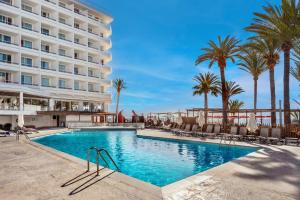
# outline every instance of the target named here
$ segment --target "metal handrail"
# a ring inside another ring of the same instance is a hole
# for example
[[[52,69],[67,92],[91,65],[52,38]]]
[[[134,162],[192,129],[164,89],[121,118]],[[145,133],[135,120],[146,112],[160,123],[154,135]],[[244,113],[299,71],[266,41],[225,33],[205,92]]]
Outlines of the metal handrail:
[[[104,159],[102,156],[101,152],[104,151],[109,158],[112,162],[116,168],[118,172],[119,171],[120,173],[120,170],[116,163],[115,162],[110,155],[107,150],[102,148],[103,149],[100,149],[98,153],[99,153],[102,158]],[[105,160],[106,164],[107,164],[107,163]]]
[[[19,141],[19,136],[21,131],[22,132],[26,139],[30,141],[31,141],[31,140],[25,131],[19,130],[16,132],[16,140]]]
[[[109,164],[108,163],[101,153],[102,152],[104,151],[108,157],[112,162],[116,168],[119,173],[120,171],[120,169],[119,168],[108,152],[108,151],[102,148],[103,149],[99,149],[95,147],[90,147],[87,151],[87,171],[91,170],[90,169],[90,154],[92,150],[95,150],[96,152],[96,159],[97,171],[97,175],[99,175],[99,155],[103,161],[104,161],[107,166],[108,168],[109,166]]]

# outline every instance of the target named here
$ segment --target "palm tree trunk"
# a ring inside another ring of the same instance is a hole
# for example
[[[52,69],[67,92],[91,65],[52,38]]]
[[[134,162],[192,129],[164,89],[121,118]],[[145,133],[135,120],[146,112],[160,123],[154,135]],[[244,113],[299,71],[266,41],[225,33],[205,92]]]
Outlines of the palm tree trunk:
[[[284,94],[284,121],[285,125],[289,125],[291,124],[290,111],[290,94],[289,89],[290,89],[289,85],[290,71],[290,45],[283,45],[284,57]]]
[[[207,124],[208,118],[207,120],[208,116],[208,109],[207,111],[208,107],[208,95],[206,92],[204,95],[204,100],[205,114],[205,124]]]
[[[226,128],[226,127],[228,120],[227,114],[228,108],[228,98],[227,94],[226,87],[225,72],[224,67],[220,66],[219,65],[221,78],[222,90],[222,96],[223,112],[223,125],[225,130]]]
[[[272,111],[271,114],[271,122],[272,126],[276,126],[276,111],[274,111],[276,108],[276,94],[275,85],[274,70],[274,66],[270,66],[269,69],[269,76],[270,86],[271,102],[271,107]]]
[[[117,96],[116,109],[116,123],[118,123],[118,116],[119,104],[119,100],[120,94],[118,91]]]
[[[256,78],[254,78],[254,114],[256,114],[257,104],[257,83],[258,79]]]

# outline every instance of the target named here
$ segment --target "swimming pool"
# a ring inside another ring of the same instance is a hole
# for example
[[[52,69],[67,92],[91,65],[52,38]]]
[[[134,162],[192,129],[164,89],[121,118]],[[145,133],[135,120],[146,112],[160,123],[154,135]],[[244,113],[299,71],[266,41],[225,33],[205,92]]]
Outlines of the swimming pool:
[[[221,146],[218,144],[167,139],[137,136],[135,131],[109,131],[87,130],[68,132],[37,138],[33,141],[80,158],[86,160],[86,151],[89,147],[94,146],[100,148],[105,148],[111,155],[121,170],[122,173],[160,187],[170,184],[214,167],[246,155],[257,150],[257,148],[236,146]],[[95,153],[91,158],[92,162],[95,162]],[[114,169],[113,165],[109,165],[110,169]],[[105,166],[103,162],[100,161],[101,165]]]

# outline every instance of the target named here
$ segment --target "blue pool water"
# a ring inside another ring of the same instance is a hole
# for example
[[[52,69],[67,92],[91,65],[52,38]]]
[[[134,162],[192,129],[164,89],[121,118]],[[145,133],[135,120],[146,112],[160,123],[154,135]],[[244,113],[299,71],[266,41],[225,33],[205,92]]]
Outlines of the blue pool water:
[[[214,144],[176,140],[144,137],[136,136],[135,131],[106,131],[85,130],[63,133],[34,139],[33,141],[86,160],[86,151],[89,147],[94,146],[101,148],[105,148],[111,155],[123,173],[141,180],[161,187],[180,180],[206,170],[246,155],[257,150],[257,148],[232,146],[222,146]],[[91,158],[94,163],[95,161],[94,154]],[[114,169],[113,165],[109,165],[111,169]],[[105,165],[101,162],[104,167]]]

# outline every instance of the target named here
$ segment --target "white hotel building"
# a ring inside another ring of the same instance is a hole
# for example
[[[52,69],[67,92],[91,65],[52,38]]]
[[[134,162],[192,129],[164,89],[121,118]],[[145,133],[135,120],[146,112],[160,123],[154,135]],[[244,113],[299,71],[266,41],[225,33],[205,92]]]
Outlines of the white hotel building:
[[[14,127],[17,123],[18,115],[24,115],[25,125],[40,127],[64,126],[69,121],[91,121],[91,115],[103,113],[107,114],[108,106],[111,102],[111,94],[109,90],[112,84],[108,77],[112,70],[108,65],[112,58],[109,51],[112,45],[110,38],[112,33],[110,25],[112,17],[75,0],[0,0],[0,126],[9,123]]]

